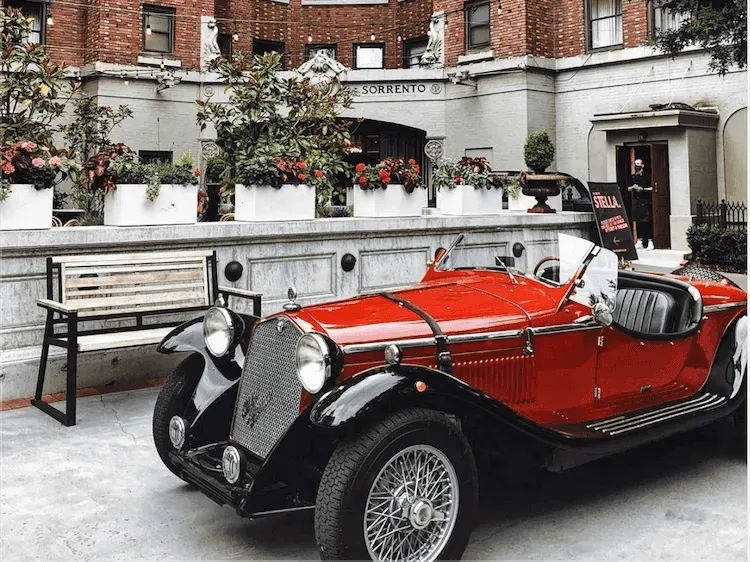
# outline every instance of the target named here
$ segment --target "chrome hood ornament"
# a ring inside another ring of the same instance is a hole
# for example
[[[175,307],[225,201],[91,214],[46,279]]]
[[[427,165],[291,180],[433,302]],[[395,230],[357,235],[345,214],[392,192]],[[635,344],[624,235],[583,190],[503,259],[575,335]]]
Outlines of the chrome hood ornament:
[[[289,301],[282,306],[285,311],[297,311],[301,309],[301,306],[295,302],[297,297],[297,291],[294,286],[290,286],[287,292],[287,296]]]

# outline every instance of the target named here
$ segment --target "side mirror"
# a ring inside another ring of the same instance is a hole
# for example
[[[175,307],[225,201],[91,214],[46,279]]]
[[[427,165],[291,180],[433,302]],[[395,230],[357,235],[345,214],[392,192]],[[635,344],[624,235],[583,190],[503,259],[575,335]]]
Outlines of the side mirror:
[[[593,308],[593,314],[594,320],[598,323],[603,326],[610,326],[613,322],[613,312],[611,308],[606,304],[602,302],[597,302]]]

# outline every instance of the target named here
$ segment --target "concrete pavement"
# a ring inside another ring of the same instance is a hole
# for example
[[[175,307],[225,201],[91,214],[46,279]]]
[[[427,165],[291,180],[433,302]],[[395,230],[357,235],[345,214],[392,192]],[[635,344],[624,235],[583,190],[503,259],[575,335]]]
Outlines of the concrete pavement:
[[[30,560],[284,559],[289,560],[317,559],[312,512],[249,521],[241,519],[228,507],[219,507],[201,493],[178,480],[160,464],[151,438],[151,413],[158,388],[83,398],[78,401],[79,425],[68,429],[33,408],[0,412],[0,557],[3,561]],[[496,468],[484,473],[480,518],[464,559],[611,560],[747,560],[747,466],[725,426],[716,426],[579,468],[560,475]]]

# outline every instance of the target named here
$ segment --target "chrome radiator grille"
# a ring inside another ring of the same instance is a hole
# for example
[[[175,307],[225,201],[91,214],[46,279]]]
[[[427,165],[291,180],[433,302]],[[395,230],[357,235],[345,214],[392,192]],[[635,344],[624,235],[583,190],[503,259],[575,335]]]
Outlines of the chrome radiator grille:
[[[299,405],[302,387],[296,374],[295,354],[297,341],[302,334],[295,324],[282,317],[260,322],[255,329],[245,363],[240,383],[231,434],[232,439],[260,458],[265,458],[299,414]]]

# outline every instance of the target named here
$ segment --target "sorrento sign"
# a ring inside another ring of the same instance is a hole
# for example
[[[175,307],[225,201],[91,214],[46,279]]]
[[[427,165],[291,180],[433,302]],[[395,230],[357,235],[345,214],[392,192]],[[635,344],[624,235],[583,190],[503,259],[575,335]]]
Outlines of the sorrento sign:
[[[402,96],[406,97],[415,96],[436,96],[443,92],[443,85],[437,82],[416,82],[412,83],[364,84],[351,87],[354,91],[355,96]]]

